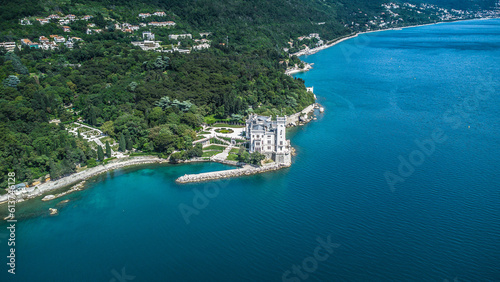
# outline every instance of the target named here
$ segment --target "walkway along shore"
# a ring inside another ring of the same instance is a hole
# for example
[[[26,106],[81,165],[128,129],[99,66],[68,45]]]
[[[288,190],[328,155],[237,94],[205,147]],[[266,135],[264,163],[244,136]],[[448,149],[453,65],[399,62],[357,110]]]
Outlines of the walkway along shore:
[[[70,175],[54,181],[50,181],[36,186],[25,191],[18,191],[15,193],[17,202],[37,197],[50,191],[58,189],[81,182],[95,176],[115,169],[136,165],[156,163],[166,163],[167,160],[152,156],[139,156],[137,157],[132,157],[119,159],[111,162],[105,165],[101,165],[76,173]],[[6,203],[9,198],[9,193],[4,195],[0,196],[0,204]]]

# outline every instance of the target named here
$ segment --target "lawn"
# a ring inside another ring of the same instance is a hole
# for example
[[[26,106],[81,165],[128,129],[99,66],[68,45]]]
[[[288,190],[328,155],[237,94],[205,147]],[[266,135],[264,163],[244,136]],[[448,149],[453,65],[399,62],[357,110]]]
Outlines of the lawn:
[[[232,161],[238,161],[238,155],[234,154],[231,153],[231,155],[230,153],[226,159]]]
[[[217,150],[222,151],[226,148],[223,146],[215,145],[211,145],[203,148],[204,151],[211,150]]]
[[[230,150],[230,153],[237,154],[239,152],[239,148],[234,148]]]
[[[215,132],[220,133],[225,133],[223,134],[229,133],[233,133],[234,131],[230,129],[222,128],[220,129],[216,129]]]
[[[204,151],[202,157],[210,157],[218,154],[222,152],[223,151],[206,151],[205,153]]]
[[[222,127],[237,128],[243,128],[246,126],[239,125],[235,125],[220,123],[216,123],[211,126],[216,127]]]
[[[235,139],[236,143],[238,143],[239,144],[249,142],[246,140]],[[231,141],[231,138],[227,137],[219,136],[219,138],[220,138],[227,141]]]
[[[106,142],[107,140],[110,144],[110,145],[115,143],[115,140],[112,138],[108,136],[106,137],[100,138],[100,139],[103,144],[107,143]]]

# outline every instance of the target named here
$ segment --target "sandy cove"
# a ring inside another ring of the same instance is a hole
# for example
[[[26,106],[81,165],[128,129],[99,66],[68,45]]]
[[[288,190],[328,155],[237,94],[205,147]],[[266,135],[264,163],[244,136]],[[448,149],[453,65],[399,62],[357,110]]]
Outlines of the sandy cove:
[[[50,181],[36,186],[34,190],[30,192],[19,192],[16,194],[16,198],[21,199],[31,199],[40,196],[45,193],[72,185],[88,179],[95,176],[115,169],[136,165],[156,163],[167,163],[167,160],[152,156],[140,156],[136,157],[131,157],[115,160],[105,165],[101,165],[76,173],[70,175],[54,181]],[[0,204],[4,204],[8,201],[9,193],[4,195],[0,196]]]

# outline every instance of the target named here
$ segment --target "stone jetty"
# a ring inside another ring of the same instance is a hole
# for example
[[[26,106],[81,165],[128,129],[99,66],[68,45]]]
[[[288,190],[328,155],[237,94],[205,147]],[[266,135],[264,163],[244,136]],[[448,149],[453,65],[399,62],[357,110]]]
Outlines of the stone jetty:
[[[180,184],[186,183],[197,182],[209,181],[214,180],[225,178],[229,178],[249,175],[271,171],[276,170],[287,167],[290,165],[279,164],[273,163],[258,167],[260,166],[245,165],[244,167],[237,169],[219,171],[211,172],[196,174],[187,174],[178,178],[176,182]]]

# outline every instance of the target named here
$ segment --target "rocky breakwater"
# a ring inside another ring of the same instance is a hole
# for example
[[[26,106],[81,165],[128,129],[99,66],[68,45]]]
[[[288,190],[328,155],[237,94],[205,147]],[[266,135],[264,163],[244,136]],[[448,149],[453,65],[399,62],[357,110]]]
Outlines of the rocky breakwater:
[[[209,181],[214,180],[225,178],[229,178],[249,175],[271,171],[280,169],[285,167],[289,167],[289,165],[282,164],[278,164],[272,163],[274,164],[263,165],[265,166],[256,166],[246,165],[243,167],[238,169],[219,171],[211,172],[196,174],[187,174],[178,178],[176,182],[180,184],[186,183],[197,182]]]

